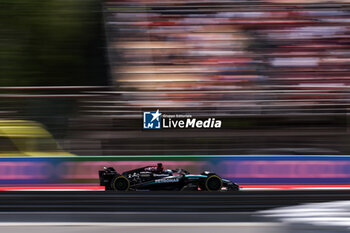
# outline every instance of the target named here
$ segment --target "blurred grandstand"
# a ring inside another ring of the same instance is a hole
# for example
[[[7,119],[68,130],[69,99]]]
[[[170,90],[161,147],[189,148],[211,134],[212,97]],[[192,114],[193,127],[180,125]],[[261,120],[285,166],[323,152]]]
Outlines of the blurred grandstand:
[[[350,3],[346,1],[202,1],[158,1],[146,0],[124,1],[105,1],[103,10],[107,44],[107,55],[111,69],[112,85],[107,87],[76,87],[61,89],[55,88],[30,90],[39,96],[27,96],[28,90],[18,89],[2,89],[8,93],[2,95],[2,117],[46,120],[52,131],[61,137],[64,146],[74,154],[89,155],[223,154],[292,154],[349,154],[349,148],[348,110],[350,103]],[[163,112],[188,113],[200,117],[214,117],[223,121],[223,129],[208,130],[204,129],[143,131],[141,118],[143,109],[159,109]],[[50,95],[62,103],[62,108],[53,108],[48,117],[43,117],[46,104],[40,104],[40,111],[17,112],[29,101],[45,101]]]

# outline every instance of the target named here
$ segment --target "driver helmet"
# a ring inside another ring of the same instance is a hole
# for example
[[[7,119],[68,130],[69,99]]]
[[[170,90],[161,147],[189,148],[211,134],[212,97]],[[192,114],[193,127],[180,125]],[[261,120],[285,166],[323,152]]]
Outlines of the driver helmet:
[[[164,168],[162,164],[163,163],[158,163],[157,166],[156,171],[159,173],[163,172]]]

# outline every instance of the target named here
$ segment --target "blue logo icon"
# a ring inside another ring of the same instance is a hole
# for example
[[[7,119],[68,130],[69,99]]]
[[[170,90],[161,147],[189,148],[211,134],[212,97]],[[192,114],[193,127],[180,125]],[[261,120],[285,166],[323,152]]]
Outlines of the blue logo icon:
[[[146,129],[160,129],[161,127],[161,114],[158,109],[156,112],[143,112],[143,128]]]

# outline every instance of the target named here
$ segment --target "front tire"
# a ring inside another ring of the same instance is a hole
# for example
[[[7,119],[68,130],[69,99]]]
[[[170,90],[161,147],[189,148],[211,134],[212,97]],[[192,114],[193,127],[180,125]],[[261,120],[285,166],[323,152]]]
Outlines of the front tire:
[[[118,176],[114,178],[112,182],[112,187],[114,191],[124,191],[124,192],[129,190],[130,188],[130,182],[126,177],[122,176]]]
[[[221,178],[219,176],[215,175],[212,175],[206,178],[204,188],[205,186],[205,190],[210,191],[219,191],[221,190],[223,186],[223,182]]]

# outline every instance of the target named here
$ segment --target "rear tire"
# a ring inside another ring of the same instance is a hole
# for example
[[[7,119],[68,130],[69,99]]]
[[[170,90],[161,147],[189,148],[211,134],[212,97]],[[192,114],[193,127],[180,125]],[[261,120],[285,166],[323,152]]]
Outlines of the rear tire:
[[[218,176],[216,175],[212,175],[206,178],[204,188],[205,186],[205,190],[210,191],[220,191],[222,189],[223,185],[222,179]]]
[[[114,191],[128,191],[130,187],[130,182],[126,177],[122,176],[118,176],[114,178],[112,182],[112,187]]]

